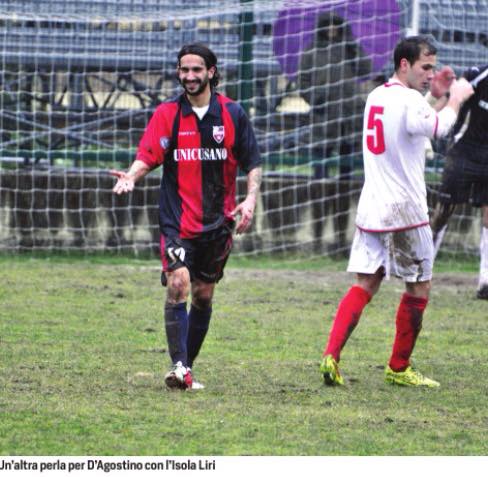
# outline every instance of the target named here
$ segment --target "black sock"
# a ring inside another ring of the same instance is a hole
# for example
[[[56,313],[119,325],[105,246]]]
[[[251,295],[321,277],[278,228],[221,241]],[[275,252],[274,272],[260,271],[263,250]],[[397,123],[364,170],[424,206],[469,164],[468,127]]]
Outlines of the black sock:
[[[192,305],[189,314],[189,325],[187,345],[188,355],[188,366],[192,366],[195,359],[199,352],[208,330],[212,311],[212,307],[210,306],[204,309],[199,309]]]
[[[186,307],[186,303],[170,304],[166,302],[164,313],[166,334],[169,352],[173,365],[179,361],[185,366],[187,366],[187,352],[188,324],[189,321]]]

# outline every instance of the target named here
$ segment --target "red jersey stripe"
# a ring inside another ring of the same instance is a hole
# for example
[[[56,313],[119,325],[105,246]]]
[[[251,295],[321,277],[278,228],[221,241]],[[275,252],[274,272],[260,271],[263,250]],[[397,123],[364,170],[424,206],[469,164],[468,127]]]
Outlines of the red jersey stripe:
[[[180,222],[180,237],[185,238],[193,238],[197,234],[201,232],[203,228],[203,209],[202,202],[203,198],[202,189],[202,162],[199,160],[178,161],[178,167],[177,178],[179,194],[181,198],[182,212]],[[201,147],[201,140],[196,121],[196,116],[192,114],[185,116],[180,111],[180,123],[179,134],[187,132],[192,132],[192,134],[184,136],[184,140],[180,140],[180,135],[178,138],[178,148],[185,148],[197,150]]]
[[[435,119],[436,119],[434,129],[433,138],[436,139],[437,137],[436,138],[438,128],[439,120],[438,115],[437,117],[437,113]]]
[[[386,87],[399,86],[405,87],[406,86],[401,83],[397,82],[393,82],[389,83],[384,83],[385,88]]]
[[[160,234],[160,255],[162,264],[162,268],[163,270],[167,270],[168,262],[166,258],[165,249],[165,238],[163,234]]]
[[[169,140],[172,135],[173,125],[178,109],[178,104],[174,102],[160,104],[151,118],[139,143],[136,155],[136,159],[145,162],[149,167],[154,168],[160,165],[164,162],[164,158],[166,151],[164,144],[169,145]],[[167,143],[163,139],[168,139]]]

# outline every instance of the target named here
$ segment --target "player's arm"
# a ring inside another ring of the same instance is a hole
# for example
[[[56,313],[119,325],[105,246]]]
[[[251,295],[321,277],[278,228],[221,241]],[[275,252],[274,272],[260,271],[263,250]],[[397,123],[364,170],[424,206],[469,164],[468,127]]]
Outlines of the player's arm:
[[[239,234],[248,230],[252,223],[262,179],[262,167],[259,166],[252,169],[247,175],[247,194],[244,200],[231,212],[234,217],[241,215],[236,227],[236,233]]]
[[[142,160],[136,159],[132,164],[127,172],[123,171],[115,170],[110,170],[109,174],[117,178],[117,182],[113,188],[113,192],[119,195],[130,192],[134,189],[135,183],[147,175],[150,171],[151,167]]]
[[[449,90],[449,97],[447,103],[444,108],[439,111],[438,115],[438,120],[437,131],[433,132],[435,137],[443,137],[447,135],[456,121],[459,112],[462,105],[474,92],[473,88],[465,78],[461,78],[458,80],[454,80]]]
[[[473,87],[465,78],[461,78],[458,80],[454,80],[450,88],[449,93],[449,99],[445,107],[449,107],[454,110],[456,114],[458,114],[462,104],[470,97],[473,95],[474,91]]]
[[[246,197],[231,213],[234,218],[240,216],[236,229],[237,234],[243,233],[250,228],[254,214],[262,178],[262,163],[254,131],[248,118],[242,107],[235,103],[229,105],[232,110],[232,115],[235,119],[236,123],[236,143],[234,147],[235,156],[241,170],[247,174],[247,193]]]
[[[462,76],[468,81],[470,82],[472,86],[476,89],[481,82],[485,79],[487,75],[488,65],[478,66],[472,67],[465,71]]]
[[[117,178],[117,182],[113,188],[113,192],[119,195],[130,192],[133,190],[136,183],[143,178],[153,169],[161,165],[164,159],[165,150],[160,140],[161,137],[169,137],[169,133],[165,128],[167,123],[164,120],[164,111],[160,106],[154,113],[149,122],[140,141],[134,161],[127,172],[115,170],[108,171],[111,175]]]
[[[416,99],[412,98],[412,100],[407,106],[407,131],[413,135],[422,135],[431,138],[437,138],[446,136],[448,134],[455,122],[460,108],[463,102],[473,94],[473,87],[463,78],[452,82],[449,91],[449,98],[446,105],[438,113],[430,106],[425,98],[419,95]]]

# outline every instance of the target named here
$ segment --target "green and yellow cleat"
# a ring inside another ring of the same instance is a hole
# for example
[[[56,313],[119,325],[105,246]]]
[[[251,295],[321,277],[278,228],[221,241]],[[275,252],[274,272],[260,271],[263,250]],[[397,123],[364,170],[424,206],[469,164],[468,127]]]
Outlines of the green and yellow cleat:
[[[331,355],[325,355],[320,365],[320,372],[322,373],[325,384],[330,386],[335,385],[344,385],[344,380],[340,373],[337,362],[335,360]]]
[[[404,371],[398,372],[393,371],[388,365],[385,369],[385,380],[387,383],[400,385],[407,386],[414,386],[439,387],[440,383],[424,376],[419,372],[415,370],[409,365]]]

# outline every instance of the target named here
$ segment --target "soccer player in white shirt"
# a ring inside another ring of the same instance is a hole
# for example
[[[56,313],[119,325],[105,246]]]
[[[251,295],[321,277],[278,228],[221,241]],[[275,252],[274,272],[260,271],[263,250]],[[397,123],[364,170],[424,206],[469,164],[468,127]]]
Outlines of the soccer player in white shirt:
[[[427,37],[415,36],[401,40],[394,49],[394,75],[389,81],[373,90],[367,98],[363,123],[363,155],[365,179],[358,206],[356,221],[357,228],[351,250],[348,271],[356,273],[357,281],[345,295],[339,304],[320,367],[325,383],[331,385],[345,383],[338,367],[341,351],[358,322],[362,311],[379,289],[382,280],[392,274],[404,280],[406,288],[396,314],[396,334],[390,359],[385,371],[385,380],[391,384],[437,387],[439,383],[424,376],[410,366],[410,357],[421,328],[423,313],[427,305],[431,284],[433,257],[432,233],[429,224],[424,174],[425,156],[425,138],[432,138],[446,135],[456,119],[461,103],[474,92],[471,86],[465,79],[453,80],[449,90],[449,98],[443,97],[432,108],[423,95],[429,88],[434,77],[437,50]]]

